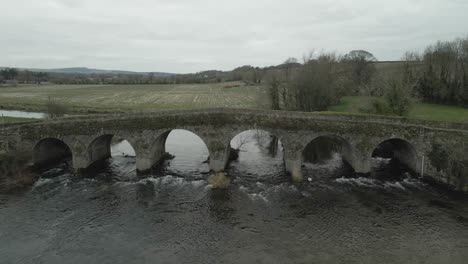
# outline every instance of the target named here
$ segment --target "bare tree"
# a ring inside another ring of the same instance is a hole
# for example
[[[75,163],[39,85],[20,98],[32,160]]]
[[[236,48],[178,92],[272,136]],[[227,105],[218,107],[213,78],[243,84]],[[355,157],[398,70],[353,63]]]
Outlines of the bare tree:
[[[423,72],[422,76],[418,82],[417,89],[423,100],[432,102],[464,105],[468,105],[468,37],[466,38],[448,42],[440,42],[427,48],[424,53],[422,61],[423,65]]]
[[[323,53],[316,56],[312,53],[309,56],[304,58],[304,65],[300,67],[288,86],[291,94],[294,94],[294,102],[290,102],[295,106],[295,109],[303,111],[322,111],[327,109],[332,104],[338,101],[337,91],[342,72],[340,63],[341,59],[339,56],[333,53]]]
[[[412,105],[411,88],[409,88],[405,82],[401,80],[392,80],[388,82],[388,87],[384,97],[389,108],[392,113],[400,116],[404,116],[408,114],[411,109]]]
[[[50,118],[54,118],[61,117],[68,113],[69,111],[68,107],[64,104],[59,102],[55,99],[51,97],[49,97],[46,106],[48,115]]]
[[[349,67],[350,77],[352,81],[351,94],[354,95],[359,94],[359,93],[363,86],[370,84],[372,78],[376,72],[376,68],[374,64],[377,60],[374,55],[369,52],[362,50],[353,50],[344,56],[343,62],[346,62]]]
[[[273,70],[269,72],[268,72],[266,77],[269,88],[271,104],[272,109],[275,110],[279,110],[280,108],[280,97],[279,90],[282,82],[281,78],[281,74],[280,70]]]

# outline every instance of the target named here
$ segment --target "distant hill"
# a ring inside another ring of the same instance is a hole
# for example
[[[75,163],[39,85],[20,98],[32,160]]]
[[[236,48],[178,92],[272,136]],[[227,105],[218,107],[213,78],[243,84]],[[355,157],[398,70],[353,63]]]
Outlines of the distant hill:
[[[137,75],[135,74],[142,75],[146,75],[152,73],[156,77],[162,77],[175,75],[171,73],[159,72],[135,72],[131,71],[113,70],[109,70],[95,69],[84,67],[73,67],[69,68],[61,68],[49,69],[27,68],[17,68],[23,70],[28,70],[34,72],[43,72],[54,73],[77,74],[116,74]],[[0,67],[0,69],[7,68],[5,67]]]

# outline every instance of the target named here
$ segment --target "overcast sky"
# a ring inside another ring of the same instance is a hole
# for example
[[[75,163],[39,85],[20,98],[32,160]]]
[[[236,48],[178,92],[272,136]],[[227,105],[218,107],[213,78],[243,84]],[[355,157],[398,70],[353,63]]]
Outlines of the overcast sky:
[[[363,49],[372,53],[380,60],[398,60],[406,50],[421,50],[427,45],[439,40],[451,40],[455,38],[468,36],[468,0],[337,0],[333,1],[319,0],[124,0],[0,0],[0,66],[46,68],[53,68],[81,66],[94,68],[142,71],[158,71],[182,73],[213,69],[229,70],[242,65],[266,66],[279,64],[289,57],[300,57],[312,50],[324,50],[345,53],[354,49]]]

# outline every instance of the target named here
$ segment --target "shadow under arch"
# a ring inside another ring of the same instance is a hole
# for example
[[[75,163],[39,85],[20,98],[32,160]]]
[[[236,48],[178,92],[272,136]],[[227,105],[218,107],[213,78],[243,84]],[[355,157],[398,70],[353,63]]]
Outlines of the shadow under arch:
[[[121,138],[117,135],[109,134],[105,134],[95,138],[87,147],[88,168],[99,167],[105,165],[102,163],[110,158],[119,156],[126,157],[135,157],[135,151],[129,142],[125,139]]]
[[[398,138],[393,138],[384,141],[377,145],[377,146],[373,151],[371,156],[374,160],[373,164],[377,162],[374,161],[379,158],[384,159],[384,161],[390,163],[396,161],[405,166],[413,172],[418,172],[418,155],[416,149],[413,144],[406,140]],[[371,166],[374,168],[382,165],[380,164],[378,165]]]
[[[163,164],[164,169],[170,168],[171,172],[177,175],[184,176],[193,176],[200,177],[209,173],[209,167],[208,163],[210,154],[207,143],[195,132],[185,129],[171,129],[159,135],[151,144],[149,156],[153,171],[161,169]]]
[[[33,168],[38,169],[55,165],[61,162],[65,162],[65,164],[70,168],[72,161],[72,152],[70,148],[66,143],[59,139],[55,138],[45,138],[38,141],[33,148],[33,156],[32,154],[33,162]]]
[[[279,137],[268,131],[261,129],[249,129],[241,132],[234,136],[229,143],[229,152],[228,167],[230,175],[242,179],[261,182],[263,181],[275,183],[285,181],[289,179],[287,175],[284,160],[284,150],[283,145]]]
[[[345,139],[336,135],[323,135],[315,138],[308,143],[302,152],[302,158],[303,164],[302,169],[303,173],[307,178],[307,175],[318,175],[322,176],[322,174],[328,177],[331,173],[335,176],[342,176],[342,173],[350,173],[354,172],[353,162],[354,164],[354,153],[351,144]]]

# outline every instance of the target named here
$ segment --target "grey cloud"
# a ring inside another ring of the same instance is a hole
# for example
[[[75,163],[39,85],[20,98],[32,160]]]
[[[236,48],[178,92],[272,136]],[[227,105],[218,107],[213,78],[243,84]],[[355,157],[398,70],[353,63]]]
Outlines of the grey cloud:
[[[366,49],[382,60],[395,60],[400,58],[406,50],[421,50],[427,45],[439,40],[447,40],[468,35],[468,18],[465,14],[468,9],[468,2],[463,0],[455,1],[431,0],[358,1],[344,0],[329,1],[325,0],[259,0],[255,1],[245,0],[230,1],[212,0],[175,0],[171,1],[157,0],[18,0],[1,3],[5,10],[0,17],[0,66],[51,68],[56,67],[87,66],[96,68],[149,71],[191,72],[209,69],[227,70],[245,64],[264,66],[279,63],[291,56],[299,57],[311,50],[329,50],[345,53],[352,49]]]

